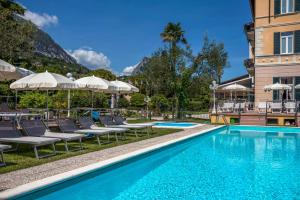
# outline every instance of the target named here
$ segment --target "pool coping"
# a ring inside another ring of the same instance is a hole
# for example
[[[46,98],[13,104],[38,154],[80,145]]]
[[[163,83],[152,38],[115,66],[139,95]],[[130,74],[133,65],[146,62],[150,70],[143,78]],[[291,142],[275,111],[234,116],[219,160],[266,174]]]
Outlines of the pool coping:
[[[17,186],[17,187],[0,192],[0,199],[9,199],[14,198],[31,193],[31,192],[42,189],[48,186],[57,184],[87,173],[115,164],[146,153],[157,150],[175,143],[189,139],[206,133],[224,127],[224,126],[220,125],[222,126],[218,126],[204,130],[185,136],[165,142],[148,147],[141,149],[112,158],[92,164],[59,174],[42,179],[31,182],[23,185]]]

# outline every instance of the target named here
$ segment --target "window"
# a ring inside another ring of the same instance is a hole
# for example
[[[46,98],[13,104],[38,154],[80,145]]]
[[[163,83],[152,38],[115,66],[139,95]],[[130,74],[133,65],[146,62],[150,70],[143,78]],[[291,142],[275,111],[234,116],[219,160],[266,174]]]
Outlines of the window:
[[[293,52],[293,39],[294,37],[293,32],[286,32],[281,34],[281,54],[292,54]]]
[[[294,0],[281,0],[281,14],[285,14],[294,12]]]

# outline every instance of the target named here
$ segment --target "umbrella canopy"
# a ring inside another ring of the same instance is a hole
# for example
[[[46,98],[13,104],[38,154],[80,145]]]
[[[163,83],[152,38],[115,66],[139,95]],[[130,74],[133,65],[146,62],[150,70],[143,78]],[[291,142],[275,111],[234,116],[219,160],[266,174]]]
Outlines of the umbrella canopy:
[[[55,90],[72,89],[76,89],[78,85],[71,80],[59,74],[54,73],[50,73],[46,71],[47,72],[33,74],[25,77],[17,81],[13,82],[10,86],[11,89],[20,90]]]
[[[300,89],[300,84],[299,84],[295,86],[295,89]]]
[[[0,59],[0,72],[14,72],[16,71],[16,67]]]
[[[106,80],[98,77],[95,77],[94,75],[92,76],[81,78],[75,81],[75,82],[78,86],[78,88],[83,89],[91,90],[102,91],[112,91],[116,90],[116,88],[113,84]]]
[[[279,90],[291,90],[292,88],[292,87],[286,84],[275,83],[275,84],[268,85],[264,87],[265,92],[266,91]]]
[[[246,91],[250,88],[248,88],[242,85],[236,83],[231,85],[226,86],[223,88],[222,89],[222,90],[233,91]]]
[[[17,80],[24,77],[29,75],[33,73],[32,71],[23,68],[17,67],[16,67],[2,60],[0,60],[0,79],[1,81],[8,80]]]
[[[122,93],[126,94],[135,92],[139,92],[139,89],[136,87],[128,83],[121,81],[115,80],[117,81],[111,81],[111,82],[115,87],[116,88],[115,91],[117,93]]]

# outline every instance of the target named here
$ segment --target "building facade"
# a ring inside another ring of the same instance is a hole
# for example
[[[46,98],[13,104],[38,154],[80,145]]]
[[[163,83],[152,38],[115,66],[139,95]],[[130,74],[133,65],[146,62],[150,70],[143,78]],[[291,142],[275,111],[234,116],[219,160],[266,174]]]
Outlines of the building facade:
[[[286,100],[288,99],[300,101],[300,89],[295,89],[295,85],[300,84],[300,0],[250,0],[253,21],[250,23],[245,25],[245,31],[249,44],[249,59],[245,60],[245,64],[249,73],[254,76],[254,85],[255,103],[276,100]],[[291,92],[282,91],[264,92],[264,86],[277,82],[279,83],[288,84],[293,88]]]

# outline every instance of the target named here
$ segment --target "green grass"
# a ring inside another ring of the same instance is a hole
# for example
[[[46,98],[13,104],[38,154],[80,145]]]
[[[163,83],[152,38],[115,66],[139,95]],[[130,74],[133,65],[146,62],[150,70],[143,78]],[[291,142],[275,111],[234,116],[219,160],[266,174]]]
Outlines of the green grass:
[[[83,143],[84,150],[71,152],[64,152],[64,144],[60,142],[56,144],[57,155],[51,157],[40,159],[39,160],[35,158],[34,153],[32,147],[24,145],[20,146],[18,152],[7,152],[3,155],[8,166],[0,167],[0,174],[1,174],[16,170],[26,168],[43,164],[70,157],[104,149],[109,148],[116,146],[134,142],[147,139],[149,138],[147,134],[140,134],[137,139],[134,134],[130,133],[126,133],[126,140],[122,140],[120,139],[118,145],[113,136],[111,136],[110,143],[103,144],[99,146],[95,138],[85,139]],[[153,129],[153,133],[150,136],[150,138],[174,133],[182,130],[179,129]],[[40,150],[41,153],[47,153],[51,152],[51,147],[46,147]],[[69,143],[71,147],[78,147],[78,143]],[[103,136],[101,142],[107,142],[107,137]]]
[[[164,121],[169,121],[184,122],[190,122],[197,123],[210,124],[210,120],[201,119],[191,118],[187,118],[183,119],[179,119],[171,120],[173,119],[163,120]],[[155,122],[154,120],[144,119],[137,119],[135,120],[128,120],[128,123],[140,123]]]

